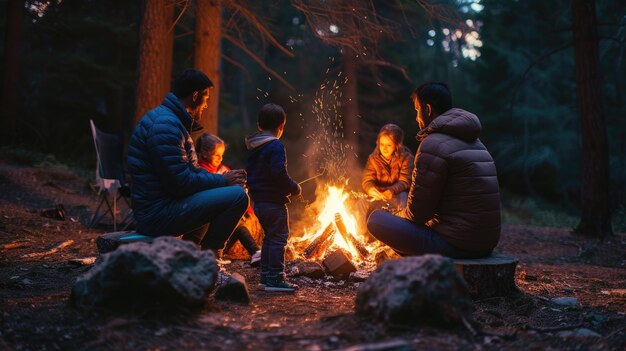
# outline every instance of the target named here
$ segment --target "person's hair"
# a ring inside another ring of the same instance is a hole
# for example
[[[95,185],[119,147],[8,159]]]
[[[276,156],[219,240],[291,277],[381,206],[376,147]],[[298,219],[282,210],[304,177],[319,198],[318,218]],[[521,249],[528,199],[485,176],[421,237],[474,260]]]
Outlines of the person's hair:
[[[421,105],[430,104],[435,113],[439,115],[452,108],[452,98],[450,90],[447,84],[442,82],[428,82],[420,85],[412,92],[411,97],[413,99],[417,98]]]
[[[377,146],[378,146],[381,136],[388,136],[396,145],[398,150],[403,143],[404,136],[404,132],[398,125],[394,124],[385,124],[380,130],[377,137]]]
[[[218,145],[225,145],[225,143],[222,139],[217,136],[207,132],[202,134],[196,141],[195,149],[199,159],[203,160],[207,160],[209,155],[212,155]]]
[[[258,126],[261,130],[268,130],[273,131],[277,129],[286,119],[286,114],[283,108],[279,105],[272,103],[268,103],[263,106],[260,110],[258,116],[257,122]]]
[[[200,91],[214,86],[210,79],[202,72],[192,68],[186,70],[176,78],[173,84],[172,89],[172,93],[181,99],[192,95],[196,91]]]

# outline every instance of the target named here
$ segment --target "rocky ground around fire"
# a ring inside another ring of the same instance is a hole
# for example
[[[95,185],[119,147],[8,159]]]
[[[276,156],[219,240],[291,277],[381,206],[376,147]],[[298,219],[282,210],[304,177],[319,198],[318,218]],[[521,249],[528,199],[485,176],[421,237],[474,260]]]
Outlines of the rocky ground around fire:
[[[0,350],[78,350],[91,349],[134,350],[179,350],[190,349],[233,350],[406,350],[415,349],[444,350],[474,349],[497,350],[626,350],[626,232],[604,241],[571,234],[568,228],[535,227],[522,225],[504,226],[502,238],[497,250],[520,258],[515,281],[521,293],[515,295],[474,301],[474,326],[443,329],[428,325],[408,327],[379,325],[354,315],[354,301],[359,282],[332,278],[292,278],[301,288],[294,294],[269,293],[257,289],[258,271],[245,260],[235,260],[225,267],[227,271],[241,273],[249,284],[252,302],[247,305],[211,299],[202,309],[191,311],[164,309],[113,311],[100,309],[86,310],[71,306],[70,291],[76,278],[91,268],[72,260],[97,256],[95,241],[98,236],[111,229],[106,227],[90,228],[86,225],[95,207],[96,197],[87,178],[66,167],[48,166],[33,167],[0,162]],[[65,220],[42,216],[43,211],[56,208],[60,203],[65,207]]]

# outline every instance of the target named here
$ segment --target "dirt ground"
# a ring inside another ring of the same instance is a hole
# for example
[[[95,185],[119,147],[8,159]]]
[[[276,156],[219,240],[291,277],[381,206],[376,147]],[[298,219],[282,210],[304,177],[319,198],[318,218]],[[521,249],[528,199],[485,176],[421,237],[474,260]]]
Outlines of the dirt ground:
[[[100,349],[123,350],[312,350],[408,350],[412,349],[445,350],[626,350],[626,232],[604,242],[570,234],[569,229],[522,226],[505,226],[498,251],[519,257],[516,279],[520,294],[504,298],[493,298],[475,301],[473,317],[478,327],[473,331],[465,327],[449,330],[429,326],[407,327],[385,327],[354,316],[354,303],[358,282],[327,279],[293,278],[301,287],[295,294],[266,293],[257,289],[258,273],[244,260],[234,260],[226,269],[245,275],[251,290],[252,303],[248,305],[211,300],[199,311],[165,311],[161,310],[116,312],[104,310],[82,310],[72,306],[69,297],[74,279],[90,268],[70,263],[71,259],[97,256],[95,239],[110,228],[89,229],[86,225],[97,200],[86,179],[64,167],[27,167],[0,162],[0,350],[87,350]],[[41,211],[52,208],[61,203],[66,210],[66,220],[43,217]],[[579,303],[568,307],[550,302],[555,297],[575,297]],[[55,252],[44,255],[39,254],[68,240],[73,242]]]

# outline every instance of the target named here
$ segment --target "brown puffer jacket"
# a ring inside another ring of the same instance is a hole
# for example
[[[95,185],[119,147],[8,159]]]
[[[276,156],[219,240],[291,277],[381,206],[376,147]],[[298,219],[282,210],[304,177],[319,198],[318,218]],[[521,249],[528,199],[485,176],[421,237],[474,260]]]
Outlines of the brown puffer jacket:
[[[437,117],[424,129],[418,133],[418,140],[422,140],[417,152],[407,206],[399,215],[417,224],[429,226],[439,234],[451,245],[459,249],[478,254],[487,254],[498,244],[501,228],[499,188],[495,164],[491,155],[478,138],[481,131],[481,125],[477,116],[469,112],[454,108]]]
[[[362,181],[362,187],[366,193],[374,187],[381,191],[389,190],[395,195],[408,190],[410,186],[410,179],[413,168],[413,156],[410,151],[406,146],[402,146],[398,151],[394,152],[389,162],[385,161],[377,148],[368,158]]]

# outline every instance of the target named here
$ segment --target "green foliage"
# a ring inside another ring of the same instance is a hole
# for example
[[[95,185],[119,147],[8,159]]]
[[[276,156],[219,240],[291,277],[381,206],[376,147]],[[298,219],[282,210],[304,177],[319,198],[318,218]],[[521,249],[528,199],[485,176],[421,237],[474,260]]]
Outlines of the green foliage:
[[[485,140],[496,161],[503,186],[519,194],[538,194],[557,203],[577,204],[581,165],[580,160],[581,149],[578,107],[576,91],[573,49],[569,46],[572,42],[569,1],[534,1],[504,2],[487,0],[483,2],[485,8],[479,17],[484,24],[481,34],[484,44],[480,61],[468,70],[478,87],[470,107],[482,118]],[[617,91],[623,91],[625,85],[618,79],[625,74],[608,74],[612,70],[623,70],[623,64],[614,59],[623,53],[624,45],[611,41],[612,45],[601,41],[601,68],[605,74],[601,89],[609,92],[603,97],[611,156],[612,193],[615,204],[624,202],[624,159],[624,149],[619,147],[626,131],[626,125],[615,120],[619,108],[615,102],[624,100]],[[597,11],[600,22],[615,23],[624,22],[623,17],[626,6],[617,6],[611,1],[597,1]],[[617,34],[624,38],[624,30],[619,27]]]
[[[93,118],[103,130],[121,129],[130,122],[128,118],[133,114],[137,35],[135,25],[138,15],[138,3],[123,1],[91,1],[68,0],[60,2],[49,2],[45,12],[41,17],[32,11],[27,11],[27,18],[23,27],[23,57],[21,70],[23,75],[21,90],[23,108],[18,123],[18,133],[23,136],[18,144],[30,149],[36,148],[42,151],[51,152],[87,165],[95,159],[88,121]]]
[[[0,149],[0,160],[21,165],[32,166],[41,162],[46,158],[46,155],[38,152],[36,152],[22,148],[18,148],[7,146],[2,146]]]
[[[502,207],[502,222],[505,224],[517,224],[541,226],[562,227],[568,227],[572,228],[578,223],[579,219],[578,215],[573,211],[546,201],[529,197],[523,197],[508,193],[505,191],[502,195],[506,200]]]

